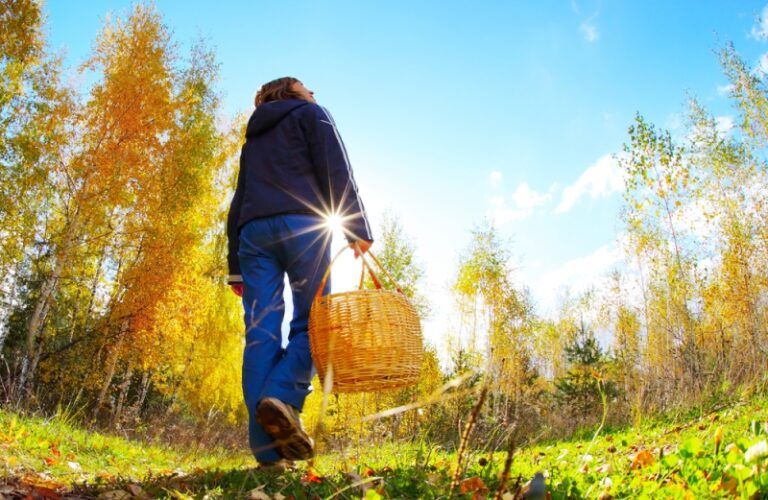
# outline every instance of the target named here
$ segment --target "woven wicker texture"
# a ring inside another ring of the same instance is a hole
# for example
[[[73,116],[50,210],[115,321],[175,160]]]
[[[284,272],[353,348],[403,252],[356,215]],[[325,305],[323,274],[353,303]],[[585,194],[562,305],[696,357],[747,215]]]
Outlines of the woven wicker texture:
[[[377,290],[358,290],[321,296],[317,293],[311,308],[309,322],[310,343],[313,359],[323,382],[328,375],[332,384],[332,392],[366,392],[405,387],[418,382],[423,355],[422,335],[418,316],[414,308],[400,290],[384,290],[365,258],[361,258],[364,272],[367,268]],[[318,290],[322,289],[339,252],[333,260]],[[376,264],[392,279],[373,254],[367,252]]]

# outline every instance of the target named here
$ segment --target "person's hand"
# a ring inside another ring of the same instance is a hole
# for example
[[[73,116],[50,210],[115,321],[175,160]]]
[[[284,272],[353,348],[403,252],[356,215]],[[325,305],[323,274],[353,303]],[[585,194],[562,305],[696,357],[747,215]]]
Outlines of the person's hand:
[[[243,293],[243,284],[234,284],[230,285],[233,292],[233,293],[239,297],[242,297]]]
[[[362,254],[366,253],[370,248],[372,244],[372,241],[362,240],[357,240],[357,241],[349,243],[349,247],[353,249],[355,254],[355,258],[357,258]]]

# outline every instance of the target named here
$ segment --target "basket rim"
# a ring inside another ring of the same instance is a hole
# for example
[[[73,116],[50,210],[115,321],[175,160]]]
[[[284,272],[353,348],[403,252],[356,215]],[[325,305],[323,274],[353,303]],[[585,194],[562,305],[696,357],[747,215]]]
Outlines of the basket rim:
[[[353,290],[342,292],[338,292],[326,294],[316,298],[313,302],[317,301],[321,301],[325,299],[339,297],[354,295],[383,294],[387,294],[402,297],[410,304],[410,302],[405,296],[398,292],[394,290],[385,289],[373,289]]]

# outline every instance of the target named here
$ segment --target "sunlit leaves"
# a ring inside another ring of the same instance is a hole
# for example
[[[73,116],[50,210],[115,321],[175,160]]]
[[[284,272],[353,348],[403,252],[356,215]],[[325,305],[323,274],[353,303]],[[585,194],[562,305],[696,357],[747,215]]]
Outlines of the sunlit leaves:
[[[26,361],[21,380],[36,378],[56,397],[67,399],[86,392],[98,406],[109,400],[113,420],[127,407],[136,412],[155,391],[182,400],[195,415],[223,414],[231,421],[242,415],[238,363],[239,337],[238,304],[222,284],[223,199],[228,195],[227,182],[239,142],[240,122],[223,131],[217,123],[221,106],[214,86],[218,68],[212,52],[200,43],[194,45],[188,60],[182,59],[157,9],[140,3],[123,16],[107,19],[82,70],[91,74],[95,83],[78,94],[58,84],[57,62],[47,57],[38,2],[17,0],[2,3],[3,31],[0,77],[20,82],[3,86],[0,107],[1,117],[19,117],[2,122],[0,217],[3,228],[0,265],[13,286],[1,286],[0,291],[16,294],[3,302],[19,304],[11,315],[9,338],[2,338],[16,362]]]
[[[766,225],[765,194],[768,190],[762,147],[765,141],[766,88],[760,74],[749,71],[730,45],[722,53],[721,63],[734,88],[733,94],[745,119],[739,131],[722,130],[696,99],[690,99],[687,130],[676,133],[658,129],[639,116],[629,130],[629,139],[621,163],[627,175],[625,219],[630,263],[640,275],[643,302],[640,329],[646,334],[641,362],[643,370],[653,374],[653,384],[662,393],[673,387],[676,394],[696,397],[697,389],[710,382],[702,376],[706,366],[714,366],[711,383],[717,385],[720,377],[730,380],[742,366],[751,366],[754,371],[764,360],[751,346],[766,342],[756,325],[764,321],[764,309],[758,297],[765,293],[768,273],[768,252],[765,243]]]

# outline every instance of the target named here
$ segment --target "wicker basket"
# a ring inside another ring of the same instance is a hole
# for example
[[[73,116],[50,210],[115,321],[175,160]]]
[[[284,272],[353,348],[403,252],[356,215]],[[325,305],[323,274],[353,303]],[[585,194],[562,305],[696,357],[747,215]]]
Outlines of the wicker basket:
[[[385,290],[364,256],[361,254],[362,272],[368,271],[376,290],[362,290],[363,278],[362,273],[358,290],[321,296],[333,264],[346,247],[334,257],[319,287],[311,308],[309,322],[309,333],[312,356],[320,376],[326,387],[330,384],[334,393],[375,391],[404,387],[417,383],[423,358],[423,351],[421,329],[417,313],[400,289]],[[366,253],[389,278],[391,282],[395,282],[371,252]]]

